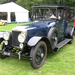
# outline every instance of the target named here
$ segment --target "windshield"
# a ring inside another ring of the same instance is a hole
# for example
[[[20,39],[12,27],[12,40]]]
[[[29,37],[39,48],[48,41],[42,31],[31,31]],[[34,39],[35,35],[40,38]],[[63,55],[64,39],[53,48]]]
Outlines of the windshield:
[[[44,8],[34,8],[33,11],[33,19],[41,20],[45,20],[46,19],[47,20],[56,19],[56,9]]]

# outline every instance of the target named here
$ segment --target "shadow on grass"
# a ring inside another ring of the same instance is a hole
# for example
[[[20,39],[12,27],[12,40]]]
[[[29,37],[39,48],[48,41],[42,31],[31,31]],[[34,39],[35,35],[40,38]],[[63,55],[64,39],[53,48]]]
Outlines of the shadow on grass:
[[[57,56],[61,54],[62,53],[63,55],[62,51],[63,53],[65,49],[63,48],[66,48],[67,44],[66,45],[60,48],[59,51],[55,52],[51,51],[48,50],[46,59],[47,58],[49,61],[49,58],[52,59]]]
[[[8,56],[2,55],[2,53],[0,53],[0,57],[1,59],[5,59],[6,58],[10,56]]]
[[[57,52],[49,51],[47,53],[47,58],[51,58],[51,59],[60,53],[60,51]]]
[[[4,57],[1,57],[6,59],[1,59],[0,57],[0,62],[1,60],[0,64],[1,63],[7,64],[9,67],[9,69],[12,65],[12,70],[14,68],[19,69],[23,68],[23,71],[25,68],[26,71],[30,70],[31,71],[35,69],[31,67],[30,62],[30,61],[20,59],[22,60],[17,59],[19,58],[9,57],[5,58],[5,55]]]
[[[23,69],[32,71],[33,70],[37,70],[33,68],[32,68],[30,64],[30,61],[24,60],[20,60],[17,58],[11,57],[7,57],[6,59],[6,56],[2,56],[0,55],[3,59],[0,59],[2,63],[7,64],[5,63],[9,63],[7,65],[9,64],[11,67],[11,63],[13,67],[17,66],[15,67],[19,69],[22,67]],[[59,54],[59,52],[57,53],[51,52],[53,51],[48,51],[46,59],[47,59],[48,62],[49,58],[52,59],[54,56],[55,58],[57,54]],[[5,58],[5,59],[4,60],[4,58]]]

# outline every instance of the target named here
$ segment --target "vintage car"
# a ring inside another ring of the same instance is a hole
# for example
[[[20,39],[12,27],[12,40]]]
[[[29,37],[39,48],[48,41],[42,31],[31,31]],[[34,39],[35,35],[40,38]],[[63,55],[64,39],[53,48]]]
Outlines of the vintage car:
[[[3,45],[2,43],[1,53],[4,55],[10,56],[17,57],[20,59],[23,59],[30,60],[30,63],[33,68],[37,69],[41,67],[44,63],[47,55],[47,50],[52,50],[50,51],[56,52],[63,46],[68,43],[72,44],[74,41],[74,13],[73,9],[69,8],[71,7],[65,6],[33,6],[32,9],[32,15],[33,23],[31,24],[26,25],[18,26],[12,29],[12,32],[1,32],[1,36],[4,36],[0,38],[0,42],[4,41]]]
[[[2,20],[1,18],[0,22],[0,26],[8,25],[7,24],[7,20]]]

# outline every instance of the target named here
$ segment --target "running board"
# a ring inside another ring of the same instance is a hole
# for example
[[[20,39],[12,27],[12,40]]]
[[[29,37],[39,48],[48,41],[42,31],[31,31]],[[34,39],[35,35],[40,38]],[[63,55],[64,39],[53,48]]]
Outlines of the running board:
[[[56,52],[62,47],[66,44],[72,40],[73,39],[66,39],[57,44],[54,50],[52,51]]]

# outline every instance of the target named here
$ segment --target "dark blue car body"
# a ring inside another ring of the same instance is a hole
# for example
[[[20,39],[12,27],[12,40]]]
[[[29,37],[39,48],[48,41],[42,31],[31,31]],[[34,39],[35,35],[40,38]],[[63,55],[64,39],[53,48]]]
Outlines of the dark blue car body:
[[[0,44],[4,39],[4,42],[2,46],[2,50],[1,51],[3,55],[11,56],[15,57],[15,56],[17,57],[18,55],[19,59],[22,59],[31,60],[30,63],[32,67],[36,69],[41,67],[43,64],[46,58],[47,54],[47,50],[52,50],[50,51],[56,52],[63,46],[68,43],[73,43],[74,41],[74,13],[73,9],[69,8],[71,7],[63,6],[33,6],[32,8],[33,12],[32,13],[32,17],[33,23],[31,24],[26,25],[18,26],[14,28],[13,28],[11,33],[9,32],[2,32],[3,37],[0,38]]]
[[[73,27],[73,21],[69,22],[64,21],[62,22],[49,21],[45,21],[41,20],[43,21],[38,21],[28,25],[24,25],[22,26],[27,26],[26,30],[27,29],[28,29],[27,34],[28,32],[27,38],[27,42],[30,41],[28,40],[34,36],[47,37],[49,30],[53,27],[57,28],[58,30],[59,39],[64,37],[68,35],[67,30],[69,27]]]

